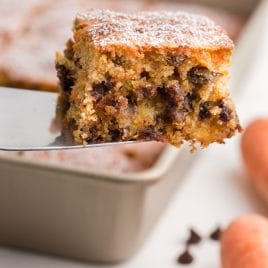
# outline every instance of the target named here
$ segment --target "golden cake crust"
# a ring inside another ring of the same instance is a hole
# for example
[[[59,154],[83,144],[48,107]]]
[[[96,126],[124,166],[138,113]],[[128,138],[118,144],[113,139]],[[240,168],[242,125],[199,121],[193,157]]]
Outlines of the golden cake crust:
[[[104,10],[91,10],[86,13],[78,14],[73,27],[77,30],[82,27],[83,31],[77,31],[78,35],[81,34],[88,37],[95,47],[106,49],[110,47],[115,47],[142,48],[143,50],[173,48],[177,50],[179,49],[214,50],[233,50],[234,46],[233,42],[222,28],[209,19],[203,16],[181,12],[141,12],[133,14],[127,14]]]

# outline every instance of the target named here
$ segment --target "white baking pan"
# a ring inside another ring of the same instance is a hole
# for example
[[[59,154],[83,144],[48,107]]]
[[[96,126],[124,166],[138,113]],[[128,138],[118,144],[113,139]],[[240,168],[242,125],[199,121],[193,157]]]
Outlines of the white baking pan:
[[[0,156],[0,245],[14,246],[77,259],[100,262],[114,262],[125,260],[135,252],[143,242],[155,223],[161,212],[177,187],[194,156],[190,154],[188,148],[177,149],[167,146],[153,167],[143,172],[123,174],[114,174],[110,172],[85,171],[53,164],[43,164],[39,162],[24,160],[17,157]],[[240,5],[246,11],[245,2],[241,1],[224,1],[236,11]],[[248,1],[250,7],[253,1]]]

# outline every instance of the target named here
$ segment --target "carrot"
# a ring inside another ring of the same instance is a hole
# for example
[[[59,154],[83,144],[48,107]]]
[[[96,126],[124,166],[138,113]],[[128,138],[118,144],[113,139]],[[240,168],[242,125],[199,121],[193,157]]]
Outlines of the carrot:
[[[258,119],[251,123],[246,129],[243,134],[241,142],[241,148],[243,160],[251,181],[257,192],[268,204],[268,119]]]
[[[254,214],[250,214],[241,217],[233,221],[229,226],[223,233],[221,237],[221,252],[222,268],[268,268],[268,219],[262,216]]]

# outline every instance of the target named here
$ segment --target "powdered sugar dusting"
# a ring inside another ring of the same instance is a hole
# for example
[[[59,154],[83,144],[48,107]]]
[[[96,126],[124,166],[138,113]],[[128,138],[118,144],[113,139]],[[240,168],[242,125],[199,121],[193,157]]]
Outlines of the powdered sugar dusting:
[[[164,46],[172,48],[181,47],[216,49],[222,48],[233,49],[233,43],[222,28],[206,17],[182,12],[142,12],[134,14],[126,14],[114,12],[106,10],[91,10],[86,13],[77,15],[75,22],[75,27],[78,27],[82,24],[86,23],[88,24],[86,33],[90,38],[94,45],[101,47],[113,46],[148,47],[152,47],[159,48]]]

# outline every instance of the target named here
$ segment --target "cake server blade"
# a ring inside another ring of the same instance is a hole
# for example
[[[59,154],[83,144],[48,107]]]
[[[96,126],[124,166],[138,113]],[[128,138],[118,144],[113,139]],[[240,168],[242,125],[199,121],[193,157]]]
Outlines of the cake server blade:
[[[11,151],[27,151],[50,150],[73,149],[93,147],[111,146],[117,144],[125,144],[134,143],[134,141],[120,142],[103,143],[84,145],[74,145],[72,141],[68,141],[61,136],[61,129],[60,125],[55,118],[57,101],[57,93],[44,92],[31,90],[9,88],[0,86],[0,150]]]

